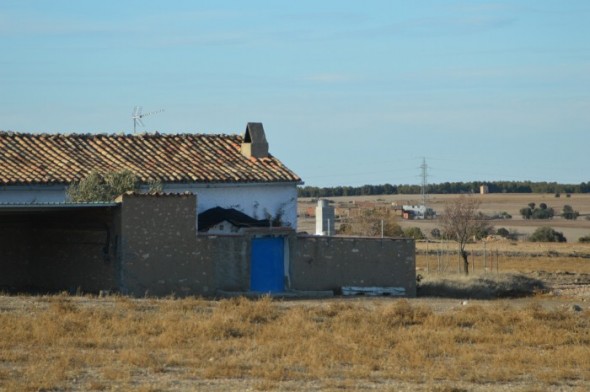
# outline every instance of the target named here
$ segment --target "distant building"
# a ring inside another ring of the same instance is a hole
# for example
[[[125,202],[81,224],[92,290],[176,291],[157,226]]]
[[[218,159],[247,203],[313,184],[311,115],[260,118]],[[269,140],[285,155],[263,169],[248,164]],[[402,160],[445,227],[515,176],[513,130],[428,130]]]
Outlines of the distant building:
[[[481,185],[480,188],[480,194],[487,194],[489,193],[489,189],[487,185]]]
[[[402,215],[403,219],[409,220],[414,219],[430,219],[436,217],[436,212],[431,208],[429,208],[424,205],[402,205]]]

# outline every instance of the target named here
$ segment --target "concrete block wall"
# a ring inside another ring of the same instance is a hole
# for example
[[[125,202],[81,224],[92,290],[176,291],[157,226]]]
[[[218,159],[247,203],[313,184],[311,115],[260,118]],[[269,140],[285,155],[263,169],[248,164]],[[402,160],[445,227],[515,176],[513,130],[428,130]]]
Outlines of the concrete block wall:
[[[292,288],[296,290],[338,290],[343,286],[355,286],[368,287],[372,286],[387,287],[400,287],[405,289],[407,297],[416,297],[415,254],[415,245],[412,239],[327,237],[319,236],[297,236],[290,264],[290,273]]]

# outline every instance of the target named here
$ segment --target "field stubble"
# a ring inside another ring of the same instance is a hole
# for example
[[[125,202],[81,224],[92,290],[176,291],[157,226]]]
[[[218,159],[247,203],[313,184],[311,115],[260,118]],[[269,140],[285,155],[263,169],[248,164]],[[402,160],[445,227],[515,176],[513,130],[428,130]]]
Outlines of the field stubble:
[[[336,299],[325,301],[285,301],[236,299],[212,301],[195,298],[179,299],[148,299],[75,297],[61,296],[8,296],[0,297],[0,390],[135,390],[139,391],[252,389],[257,390],[339,390],[343,389],[418,390],[555,390],[587,387],[590,379],[590,311],[574,312],[564,307],[546,308],[542,294],[515,308],[510,301],[470,301],[465,306],[456,300],[446,300],[455,305],[441,309],[433,308],[427,298],[412,300],[381,298]]]

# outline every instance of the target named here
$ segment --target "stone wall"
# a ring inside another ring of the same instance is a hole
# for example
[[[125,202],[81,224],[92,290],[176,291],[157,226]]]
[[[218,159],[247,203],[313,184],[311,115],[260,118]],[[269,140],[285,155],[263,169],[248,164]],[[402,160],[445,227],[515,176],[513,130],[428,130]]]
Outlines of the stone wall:
[[[181,295],[209,294],[214,270],[212,259],[203,250],[198,248],[196,238],[196,198],[195,194],[157,195],[128,194],[121,196],[121,227],[120,262],[118,270],[120,289],[122,293],[138,296],[150,295],[161,296],[173,294]]]

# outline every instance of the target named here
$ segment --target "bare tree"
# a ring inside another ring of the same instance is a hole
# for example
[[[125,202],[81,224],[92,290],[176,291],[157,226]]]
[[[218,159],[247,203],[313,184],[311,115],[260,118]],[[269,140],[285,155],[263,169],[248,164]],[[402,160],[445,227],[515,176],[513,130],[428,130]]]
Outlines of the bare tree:
[[[468,254],[465,250],[466,244],[471,240],[482,236],[489,232],[491,226],[478,211],[481,202],[475,197],[463,195],[446,205],[443,214],[439,219],[441,228],[444,235],[449,239],[454,240],[458,243],[460,254],[463,260],[464,266],[464,272],[467,276],[469,272],[469,267]]]

